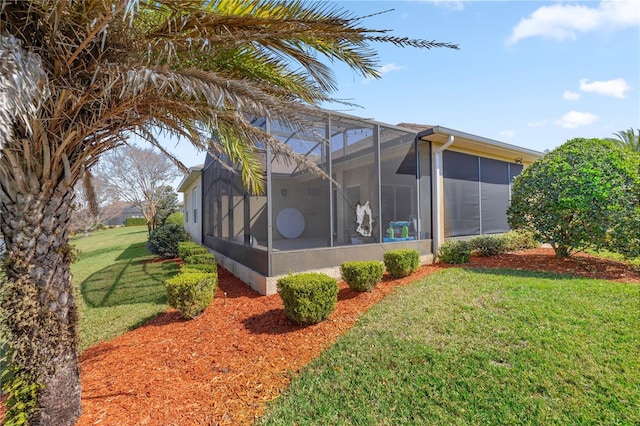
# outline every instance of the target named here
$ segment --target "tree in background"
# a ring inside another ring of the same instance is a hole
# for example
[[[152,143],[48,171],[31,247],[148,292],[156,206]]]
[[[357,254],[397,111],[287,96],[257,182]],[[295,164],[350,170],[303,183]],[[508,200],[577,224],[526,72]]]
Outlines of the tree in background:
[[[84,170],[91,170],[103,154],[125,143],[133,133],[170,156],[157,139],[158,130],[187,144],[189,148],[223,154],[240,165],[244,185],[254,193],[264,189],[264,176],[258,150],[268,145],[274,155],[305,163],[311,171],[324,172],[263,130],[253,126],[249,117],[266,117],[303,130],[311,128],[304,115],[311,107],[333,100],[330,95],[337,87],[333,71],[321,59],[347,66],[365,77],[380,77],[378,57],[371,44],[379,43],[420,48],[452,47],[456,45],[391,36],[388,30],[369,29],[362,23],[367,17],[358,17],[336,3],[268,0],[112,0],[90,1],[70,0],[0,0],[0,224],[8,250],[2,266],[7,276],[2,288],[2,322],[11,352],[11,363],[1,380],[8,398],[5,421],[27,421],[34,425],[73,425],[81,412],[76,330],[78,319],[69,267],[75,253],[69,245],[70,223],[75,187]]]
[[[178,211],[178,195],[171,186],[167,186],[161,190],[163,195],[159,202],[157,206],[156,221],[157,226],[161,226],[165,225],[168,217],[172,214]]]
[[[536,161],[515,178],[512,187],[512,198],[507,213],[510,226],[515,229],[527,229],[533,232],[538,240],[552,245],[557,257],[566,257],[577,251],[588,248],[612,250],[633,257],[640,255],[640,244],[638,232],[640,221],[640,179],[638,167],[638,155],[632,154],[610,141],[605,140],[576,138],[568,141]]]
[[[86,171],[81,181],[76,184],[74,188],[75,195],[71,217],[71,226],[74,233],[82,232],[88,238],[88,233],[99,228],[107,220],[113,217],[113,212],[109,211],[104,205],[107,200],[105,187],[101,181],[93,178],[90,172]]]
[[[99,179],[105,186],[108,193],[113,201],[124,201],[139,208],[147,223],[149,233],[157,227],[159,210],[166,218],[165,212],[161,209],[171,209],[172,195],[174,193],[176,206],[177,204],[177,196],[169,184],[179,176],[179,170],[167,156],[150,148],[145,149],[134,146],[125,146],[112,150],[104,155],[96,168]]]
[[[624,148],[636,152],[640,152],[640,128],[637,134],[633,128],[629,128],[629,129],[614,133],[617,139],[611,138],[607,138]]]

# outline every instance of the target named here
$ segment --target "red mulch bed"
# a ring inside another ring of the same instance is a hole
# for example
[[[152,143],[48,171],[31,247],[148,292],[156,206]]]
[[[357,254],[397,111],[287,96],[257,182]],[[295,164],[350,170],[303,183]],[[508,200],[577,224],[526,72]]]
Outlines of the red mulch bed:
[[[606,259],[583,253],[577,253],[569,258],[558,259],[551,248],[540,248],[519,252],[487,257],[472,256],[469,266],[533,270],[569,274],[576,276],[588,278],[598,278],[612,281],[634,283],[640,282],[640,268],[633,268],[624,263]]]
[[[224,269],[219,270],[219,290],[212,304],[202,316],[190,321],[183,321],[175,311],[170,311],[138,329],[88,349],[80,356],[83,413],[78,425],[214,425],[251,424],[256,417],[262,414],[265,403],[277,397],[297,372],[352,327],[361,314],[397,287],[408,284],[448,265],[426,265],[407,278],[395,280],[386,275],[381,283],[368,293],[353,292],[341,282],[337,308],[327,321],[312,326],[300,327],[285,317],[279,295],[260,296]],[[541,270],[630,283],[640,283],[640,271],[634,270],[621,263],[581,254],[568,259],[556,259],[551,249],[537,249],[518,253],[489,257],[474,257],[467,266]]]

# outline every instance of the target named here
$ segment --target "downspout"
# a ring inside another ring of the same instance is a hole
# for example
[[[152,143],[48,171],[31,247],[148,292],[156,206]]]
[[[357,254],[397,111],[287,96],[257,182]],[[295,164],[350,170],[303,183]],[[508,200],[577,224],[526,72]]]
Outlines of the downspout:
[[[449,135],[447,142],[438,148],[433,152],[434,158],[434,168],[435,176],[433,200],[434,200],[433,223],[433,248],[432,250],[434,257],[437,255],[439,247],[444,241],[443,204],[443,175],[442,171],[443,165],[443,152],[454,143],[454,135]]]

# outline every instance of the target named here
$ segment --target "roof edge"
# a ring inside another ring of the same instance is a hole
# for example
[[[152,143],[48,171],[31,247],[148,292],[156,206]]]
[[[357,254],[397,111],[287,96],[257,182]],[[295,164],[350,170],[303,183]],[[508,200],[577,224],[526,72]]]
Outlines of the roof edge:
[[[440,126],[435,126],[417,133],[417,137],[420,141],[425,137],[438,134],[447,135],[454,135],[452,136],[473,140],[482,143],[500,148],[523,153],[535,157],[541,157],[545,154],[542,152],[503,142],[452,129]]]
[[[177,186],[176,191],[184,193],[187,187],[191,185],[201,174],[204,167],[203,165],[197,165],[189,168],[189,172],[181,181]]]

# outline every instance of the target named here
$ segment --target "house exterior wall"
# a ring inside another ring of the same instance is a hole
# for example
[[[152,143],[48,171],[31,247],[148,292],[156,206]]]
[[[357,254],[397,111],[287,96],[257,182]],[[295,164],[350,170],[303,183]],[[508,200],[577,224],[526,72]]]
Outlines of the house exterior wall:
[[[193,241],[202,244],[202,212],[201,203],[202,197],[201,192],[202,188],[200,174],[196,178],[182,189],[184,202],[184,227],[191,235]]]

